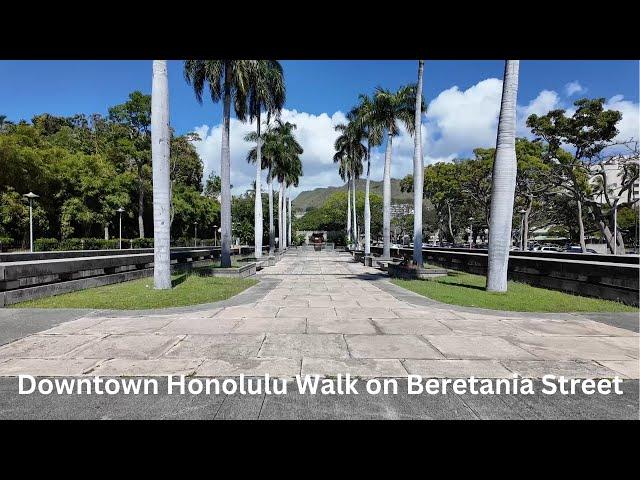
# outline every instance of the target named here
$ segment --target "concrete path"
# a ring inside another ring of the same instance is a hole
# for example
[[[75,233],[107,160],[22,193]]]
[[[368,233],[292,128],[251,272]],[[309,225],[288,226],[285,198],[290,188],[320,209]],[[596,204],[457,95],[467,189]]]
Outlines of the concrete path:
[[[13,328],[0,350],[0,376],[13,376],[23,373],[41,376],[64,376],[87,375],[116,376],[187,375],[225,377],[243,375],[290,377],[300,374],[334,376],[340,373],[363,377],[404,377],[411,373],[431,377],[455,377],[511,378],[514,373],[535,379],[550,374],[580,378],[605,377],[639,378],[639,338],[636,332],[577,315],[563,314],[512,314],[446,306],[405,291],[387,282],[378,271],[353,262],[347,253],[290,251],[277,265],[260,271],[261,285],[223,304],[144,312],[100,311],[70,312],[71,318],[50,328],[46,320],[23,330]],[[25,311],[6,309],[4,315]]]

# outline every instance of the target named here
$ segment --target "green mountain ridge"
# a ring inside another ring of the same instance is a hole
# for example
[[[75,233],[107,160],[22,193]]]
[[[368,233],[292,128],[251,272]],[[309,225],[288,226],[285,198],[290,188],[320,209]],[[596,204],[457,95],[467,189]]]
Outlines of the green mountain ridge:
[[[292,200],[292,211],[304,212],[311,208],[317,208],[323,205],[326,200],[334,193],[342,191],[347,191],[347,183],[338,187],[333,186],[317,188],[313,190],[301,192],[296,198]],[[395,179],[391,178],[391,204],[406,203],[413,203],[413,194],[410,192],[402,192],[400,188],[400,179]],[[383,185],[383,181],[370,181],[370,192],[382,196]],[[364,192],[366,182],[365,178],[356,180],[356,190]]]

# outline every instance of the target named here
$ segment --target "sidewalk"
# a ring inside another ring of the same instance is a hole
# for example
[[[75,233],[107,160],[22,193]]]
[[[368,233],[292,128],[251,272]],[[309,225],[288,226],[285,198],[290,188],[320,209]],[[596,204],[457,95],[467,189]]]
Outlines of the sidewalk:
[[[377,270],[352,262],[350,256],[336,252],[290,252],[275,267],[267,267],[258,274],[261,284],[231,300],[215,305],[147,312],[99,311],[43,311],[3,309],[0,324],[0,376],[13,376],[23,373],[42,376],[98,375],[107,376],[165,375],[228,376],[245,375],[291,377],[301,374],[336,375],[340,373],[363,377],[404,377],[411,373],[431,377],[457,377],[510,378],[514,373],[534,379],[549,374],[577,377],[605,377],[638,378],[639,337],[635,331],[574,314],[516,314],[446,306],[408,292],[385,281]],[[634,322],[621,321],[617,324],[624,326]]]

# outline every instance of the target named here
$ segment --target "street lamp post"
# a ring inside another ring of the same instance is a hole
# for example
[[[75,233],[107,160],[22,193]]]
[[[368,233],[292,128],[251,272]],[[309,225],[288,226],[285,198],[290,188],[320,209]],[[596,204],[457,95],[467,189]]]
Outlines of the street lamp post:
[[[122,247],[122,213],[126,210],[122,207],[120,207],[117,211],[119,214],[119,248],[121,251]]]
[[[194,247],[197,247],[197,228],[198,222],[194,222]]]
[[[610,196],[610,198],[614,203],[614,220],[613,241],[614,245],[613,246],[613,254],[617,256],[617,201],[618,201],[620,197],[618,196]]]
[[[520,250],[524,252],[524,222],[525,218],[526,210],[522,209],[521,211],[520,209],[521,217],[520,240]]]
[[[215,225],[213,226],[214,232],[214,246],[217,246],[217,225]]]
[[[29,199],[29,208],[30,230],[30,251],[32,254],[34,250],[33,247],[33,222],[32,207],[32,203],[33,199],[38,198],[39,198],[39,195],[35,194],[34,193],[30,191],[29,193],[22,195],[25,197]]]
[[[474,217],[469,217],[470,227],[469,247],[470,250],[472,248],[473,236],[473,228],[472,223],[474,219]]]

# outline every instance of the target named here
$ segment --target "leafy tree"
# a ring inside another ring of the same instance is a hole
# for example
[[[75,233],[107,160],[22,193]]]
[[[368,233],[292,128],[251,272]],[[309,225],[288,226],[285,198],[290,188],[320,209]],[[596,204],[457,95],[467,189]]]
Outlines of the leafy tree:
[[[591,168],[597,161],[604,150],[611,145],[618,132],[616,125],[622,118],[621,112],[604,109],[605,98],[590,99],[584,98],[574,102],[576,110],[571,117],[567,117],[563,109],[553,110],[542,116],[532,114],[527,120],[527,125],[537,137],[547,143],[545,160],[554,169],[556,185],[563,188],[571,194],[576,205],[576,213],[579,229],[579,241],[583,251],[586,251],[584,218],[583,206],[586,204],[595,207],[592,188],[590,184]],[[613,242],[608,226],[606,230],[600,209],[596,207],[596,211],[602,224],[603,233],[609,244]],[[560,149],[564,143],[574,148],[572,153]]]
[[[127,168],[135,172],[137,180],[137,191],[138,203],[137,207],[139,238],[145,238],[144,214],[145,204],[145,196],[150,190],[151,169],[150,165],[151,155],[151,96],[136,90],[129,95],[129,99],[125,103],[109,108],[109,117],[110,121],[117,123],[126,131],[127,135],[119,136],[117,140],[117,147],[121,154],[126,160]]]

